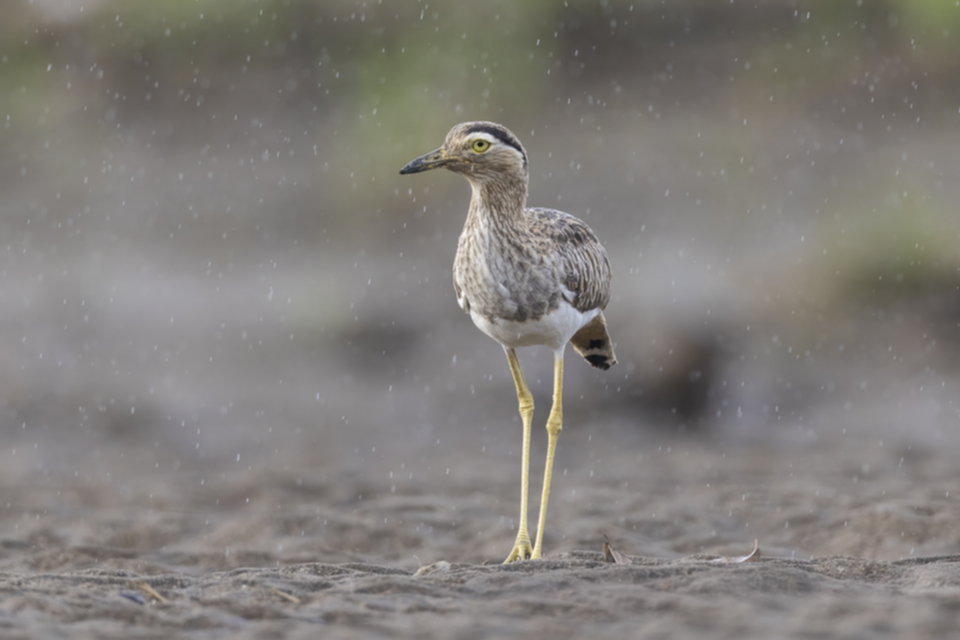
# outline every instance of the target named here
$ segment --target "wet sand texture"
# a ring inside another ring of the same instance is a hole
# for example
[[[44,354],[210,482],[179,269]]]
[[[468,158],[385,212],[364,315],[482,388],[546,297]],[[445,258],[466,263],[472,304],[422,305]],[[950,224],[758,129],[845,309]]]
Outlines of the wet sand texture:
[[[73,638],[216,637],[259,638],[274,634],[284,637],[423,637],[427,638],[566,637],[713,637],[717,638],[904,637],[949,637],[960,621],[960,556],[949,556],[882,563],[837,555],[808,561],[769,559],[738,565],[712,563],[707,557],[669,561],[629,556],[629,565],[605,563],[599,552],[573,552],[539,562],[487,566],[439,563],[417,576],[411,571],[370,564],[303,564],[274,569],[238,569],[195,577],[168,574],[144,577],[128,571],[85,571],[24,576],[0,575],[0,633],[6,638],[69,636]]]

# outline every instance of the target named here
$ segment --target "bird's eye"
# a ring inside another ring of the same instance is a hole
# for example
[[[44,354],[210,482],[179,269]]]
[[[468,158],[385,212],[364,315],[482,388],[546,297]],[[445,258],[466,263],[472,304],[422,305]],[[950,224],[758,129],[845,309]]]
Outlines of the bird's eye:
[[[472,150],[477,153],[483,153],[491,147],[490,142],[484,139],[478,139],[474,140],[471,146]]]

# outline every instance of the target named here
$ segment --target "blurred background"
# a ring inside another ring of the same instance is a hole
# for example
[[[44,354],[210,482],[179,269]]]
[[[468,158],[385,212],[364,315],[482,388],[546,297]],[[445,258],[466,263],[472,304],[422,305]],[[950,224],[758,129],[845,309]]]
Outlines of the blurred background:
[[[604,374],[570,356],[566,370],[566,430],[559,446],[564,496],[591,479],[618,488],[647,464],[661,470],[673,491],[689,478],[664,451],[687,451],[701,488],[729,453],[731,478],[747,467],[858,496],[854,482],[885,472],[910,486],[960,444],[960,5],[952,0],[772,0],[753,2],[585,0],[471,3],[447,1],[174,0],[157,4],[109,0],[11,0],[0,25],[0,506],[0,531],[15,549],[103,541],[114,548],[158,548],[209,531],[191,513],[252,504],[314,522],[320,509],[365,514],[361,525],[343,525],[356,540],[380,522],[383,506],[365,512],[364,496],[408,495],[467,502],[505,555],[515,508],[520,436],[512,381],[501,348],[474,327],[455,302],[450,269],[470,195],[466,181],[446,172],[400,177],[400,166],[441,144],[449,127],[464,120],[494,120],[511,128],[527,147],[531,168],[530,205],[559,208],[587,220],[609,250],[615,293],[606,313],[621,364]],[[649,524],[636,533],[662,553],[699,551],[714,536],[752,540],[705,494],[700,531],[687,538]],[[547,416],[551,362],[547,350],[527,349],[520,355],[538,403],[537,426]],[[335,547],[318,528],[295,556],[267,541],[246,563],[317,558]],[[827,546],[780,533],[784,550],[904,555],[900,546]],[[415,536],[396,548],[386,532],[354,548],[367,557],[394,558],[433,541]],[[925,528],[926,550],[957,552],[960,539]],[[487,480],[504,489],[498,505],[470,502]],[[48,554],[30,568],[64,566]],[[168,531],[143,514],[167,514]],[[634,467],[610,462],[627,450]],[[587,526],[569,547],[597,534]],[[233,532],[210,541],[220,552]],[[543,458],[539,429],[533,459]],[[850,454],[834,465],[833,450]]]

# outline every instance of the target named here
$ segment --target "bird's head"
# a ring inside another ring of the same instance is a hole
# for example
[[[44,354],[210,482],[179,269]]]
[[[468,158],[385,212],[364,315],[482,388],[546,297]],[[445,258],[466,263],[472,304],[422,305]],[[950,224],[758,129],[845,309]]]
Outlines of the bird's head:
[[[470,182],[481,183],[509,176],[525,180],[527,176],[527,155],[517,137],[504,126],[490,122],[468,122],[457,125],[450,130],[442,147],[413,160],[401,169],[400,173],[404,175],[442,167],[465,176]]]

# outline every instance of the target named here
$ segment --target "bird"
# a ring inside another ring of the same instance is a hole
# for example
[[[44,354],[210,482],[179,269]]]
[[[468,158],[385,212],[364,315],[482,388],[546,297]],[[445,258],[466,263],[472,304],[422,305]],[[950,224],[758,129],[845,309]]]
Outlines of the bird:
[[[617,361],[603,312],[611,298],[611,270],[607,252],[587,223],[569,214],[548,208],[527,208],[529,173],[527,153],[517,137],[507,128],[494,122],[477,121],[458,124],[449,131],[442,146],[407,163],[399,173],[405,175],[443,168],[465,177],[473,188],[467,216],[459,241],[452,271],[457,302],[479,329],[502,345],[515,383],[522,426],[520,519],[515,544],[503,564],[542,557],[544,530],[558,436],[563,429],[562,404],[564,352],[568,343],[592,366],[606,371]],[[546,460],[535,543],[531,546],[528,524],[529,462],[534,402],[516,354],[517,348],[538,345],[553,349],[554,371],[552,406],[546,424],[548,439]]]

